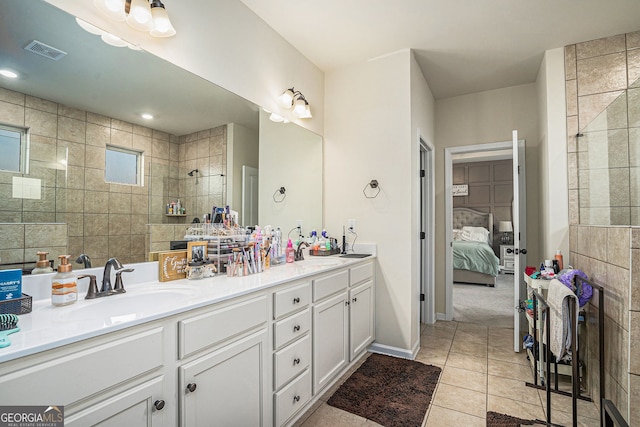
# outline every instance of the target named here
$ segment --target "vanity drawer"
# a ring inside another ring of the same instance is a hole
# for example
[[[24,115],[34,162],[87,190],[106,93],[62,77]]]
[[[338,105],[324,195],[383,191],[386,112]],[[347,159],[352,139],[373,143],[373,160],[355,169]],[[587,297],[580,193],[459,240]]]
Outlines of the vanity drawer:
[[[281,320],[275,323],[274,330],[274,349],[278,349],[285,344],[303,335],[309,331],[311,327],[311,311],[308,307],[304,311]]]
[[[315,280],[313,281],[314,303],[324,298],[347,288],[349,284],[349,270],[344,270]]]
[[[274,416],[275,420],[275,426],[281,426],[306,404],[311,397],[311,379],[310,370],[307,369],[303,374],[280,391],[275,394],[274,398],[275,402],[274,406],[275,412]]]
[[[306,282],[274,293],[274,320],[282,317],[308,306],[311,301],[311,287],[310,282]]]
[[[179,354],[180,360],[198,351],[215,345],[246,332],[266,324],[268,316],[267,311],[267,296],[263,296],[236,303],[178,322],[179,340]]]
[[[359,283],[372,278],[373,274],[373,263],[369,262],[362,265],[357,266],[350,269],[350,285],[352,286]]]
[[[311,361],[311,337],[308,335],[301,339],[279,351],[274,354],[274,390],[278,389],[309,366]]]

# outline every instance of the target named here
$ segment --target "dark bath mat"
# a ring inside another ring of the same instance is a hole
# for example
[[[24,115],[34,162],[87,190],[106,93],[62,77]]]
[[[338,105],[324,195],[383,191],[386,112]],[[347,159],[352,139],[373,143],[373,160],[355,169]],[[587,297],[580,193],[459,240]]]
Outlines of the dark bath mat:
[[[327,403],[335,407],[374,421],[386,427],[420,427],[430,403],[441,372],[441,368],[409,360],[378,354],[371,354],[367,360],[349,377],[331,397]]]
[[[545,425],[545,421],[533,420],[527,420],[503,414],[489,411],[491,412],[487,412],[486,419],[486,427],[518,427],[524,425]]]

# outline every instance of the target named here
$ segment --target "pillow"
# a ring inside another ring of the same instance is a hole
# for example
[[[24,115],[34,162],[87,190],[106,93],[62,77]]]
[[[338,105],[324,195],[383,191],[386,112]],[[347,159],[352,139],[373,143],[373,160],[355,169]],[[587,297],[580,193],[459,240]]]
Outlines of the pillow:
[[[483,227],[464,226],[462,229],[461,240],[479,242],[490,244],[489,235],[489,230]]]
[[[462,230],[460,229],[453,229],[452,238],[454,241],[458,241],[462,240]]]

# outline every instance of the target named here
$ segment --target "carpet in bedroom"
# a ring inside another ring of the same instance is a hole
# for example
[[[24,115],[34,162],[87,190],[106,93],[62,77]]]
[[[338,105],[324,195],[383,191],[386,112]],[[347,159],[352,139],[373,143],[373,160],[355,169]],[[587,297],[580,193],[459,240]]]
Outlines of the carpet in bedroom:
[[[430,403],[441,373],[441,368],[409,360],[378,354],[371,354],[365,362],[351,375],[326,402],[330,405],[368,419],[387,427],[417,427],[421,426]]]
[[[489,287],[484,285],[464,284],[453,283],[453,320],[460,322],[473,323],[484,326],[513,328],[514,300],[513,281],[515,275],[507,274],[498,274],[495,287]]]

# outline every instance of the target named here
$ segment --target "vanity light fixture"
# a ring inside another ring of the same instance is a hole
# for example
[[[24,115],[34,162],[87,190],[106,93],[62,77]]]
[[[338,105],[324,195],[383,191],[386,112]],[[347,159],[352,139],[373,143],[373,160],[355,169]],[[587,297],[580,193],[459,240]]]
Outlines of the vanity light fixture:
[[[176,31],[171,22],[164,5],[161,0],[152,0],[150,4],[148,0],[94,0],[94,4],[98,10],[110,18],[117,21],[124,21],[133,28],[139,31],[148,32],[152,36],[161,38],[174,36]]]
[[[294,87],[287,89],[280,95],[279,99],[279,103],[284,107],[289,109],[293,107],[293,113],[299,118],[311,118],[312,116],[310,109],[309,103],[304,96],[300,91],[296,91]]]

